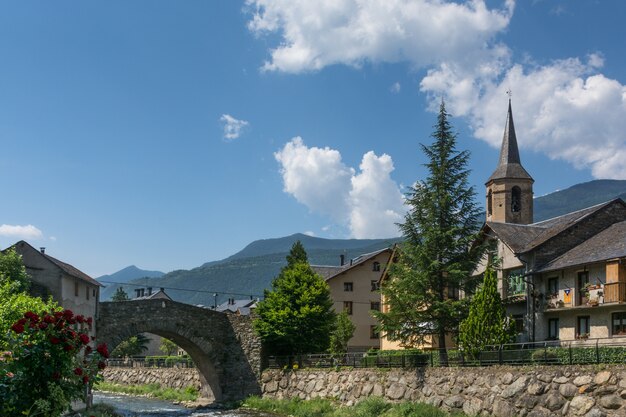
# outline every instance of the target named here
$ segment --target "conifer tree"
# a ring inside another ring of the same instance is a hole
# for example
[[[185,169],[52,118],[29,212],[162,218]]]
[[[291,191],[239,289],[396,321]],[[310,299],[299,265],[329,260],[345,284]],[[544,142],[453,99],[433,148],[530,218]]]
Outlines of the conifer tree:
[[[335,317],[330,296],[330,289],[324,280],[312,270],[307,261],[306,253],[300,242],[295,242],[287,258],[288,264],[272,282],[270,291],[265,290],[264,299],[258,305],[256,309],[257,318],[254,322],[254,327],[262,340],[268,353],[275,355],[285,355],[323,352],[328,348],[331,331],[334,327]]]
[[[515,334],[515,324],[512,318],[506,316],[505,310],[497,286],[497,278],[492,268],[488,267],[485,272],[482,286],[476,291],[471,300],[469,314],[467,318],[463,320],[460,326],[459,341],[462,348],[475,356],[489,345],[499,345],[511,342]]]
[[[388,277],[381,290],[388,311],[375,313],[380,322],[380,329],[389,339],[398,341],[405,346],[420,346],[432,338],[434,346],[446,349],[446,336],[454,336],[458,331],[459,322],[467,315],[467,300],[459,298],[459,294],[473,290],[476,284],[470,277],[484,251],[481,245],[472,245],[477,236],[479,209],[475,202],[474,188],[468,185],[468,171],[469,152],[456,150],[456,137],[449,122],[444,102],[442,101],[432,137],[434,141],[430,146],[420,145],[427,158],[428,177],[412,186],[406,196],[408,210],[403,223],[399,224],[404,240],[397,253],[397,261],[390,266]],[[447,362],[444,355],[441,362]]]
[[[126,292],[123,288],[124,287],[118,287],[115,292],[111,299],[113,301],[128,301],[129,299],[128,295]]]

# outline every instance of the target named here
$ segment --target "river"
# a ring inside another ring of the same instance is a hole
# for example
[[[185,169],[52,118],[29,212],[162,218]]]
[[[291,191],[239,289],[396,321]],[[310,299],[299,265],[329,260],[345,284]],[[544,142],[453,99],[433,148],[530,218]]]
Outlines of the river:
[[[104,403],[115,407],[117,412],[126,417],[260,417],[267,416],[267,414],[258,413],[236,410],[225,411],[211,410],[205,410],[199,411],[187,409],[187,408],[164,401],[148,398],[108,393],[94,392],[94,403]]]

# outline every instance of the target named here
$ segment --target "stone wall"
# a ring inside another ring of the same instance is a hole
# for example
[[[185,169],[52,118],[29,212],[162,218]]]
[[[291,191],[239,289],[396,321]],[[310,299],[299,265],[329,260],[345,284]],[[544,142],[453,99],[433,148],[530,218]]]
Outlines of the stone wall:
[[[139,385],[157,383],[163,387],[174,388],[185,388],[190,386],[201,390],[201,382],[197,369],[193,368],[138,368],[110,367],[104,370],[102,374],[106,382],[128,385]]]
[[[349,406],[369,396],[379,396],[391,401],[416,401],[430,403],[448,410],[461,410],[467,414],[502,417],[522,416],[535,417],[560,415],[596,417],[605,416],[626,416],[626,366],[524,367],[454,368],[433,368],[405,370],[344,370],[340,371],[304,370],[291,371],[267,370],[262,375],[263,396],[277,398],[334,398]]]

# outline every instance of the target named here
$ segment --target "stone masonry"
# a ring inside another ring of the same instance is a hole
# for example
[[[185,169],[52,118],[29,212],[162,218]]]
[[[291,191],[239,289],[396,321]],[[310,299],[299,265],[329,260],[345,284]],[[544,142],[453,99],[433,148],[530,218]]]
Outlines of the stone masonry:
[[[202,387],[199,372],[194,368],[141,368],[119,367],[109,367],[102,371],[102,375],[107,382],[125,385],[142,385],[155,383],[167,388],[183,389],[189,387],[194,387],[200,391]]]
[[[626,366],[524,367],[442,368],[391,370],[358,369],[337,371],[331,370],[299,370],[295,371],[267,370],[262,374],[262,389],[264,397],[309,399],[318,397],[335,399],[347,405],[351,405],[370,396],[382,397],[392,402],[407,401],[426,402],[451,411],[462,411],[469,415],[505,417],[522,416],[532,417],[553,416],[583,416],[590,417],[613,416],[626,416]]]
[[[260,394],[259,380],[262,354],[260,341],[254,333],[250,317],[218,312],[168,300],[151,300],[112,302],[100,303],[97,324],[97,341],[107,343],[111,352],[121,341],[140,333],[151,333],[170,339],[187,352],[198,368],[202,388],[201,395],[208,399],[218,401],[240,400],[250,395]]]

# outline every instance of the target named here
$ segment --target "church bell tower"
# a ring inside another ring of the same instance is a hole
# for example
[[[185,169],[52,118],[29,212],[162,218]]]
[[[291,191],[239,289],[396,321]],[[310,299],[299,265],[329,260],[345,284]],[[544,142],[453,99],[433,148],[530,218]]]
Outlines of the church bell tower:
[[[486,182],[486,221],[522,224],[533,224],[533,192],[532,188],[534,180],[521,165],[514,125],[510,97],[509,99],[508,113],[502,143],[498,165],[496,169]]]

